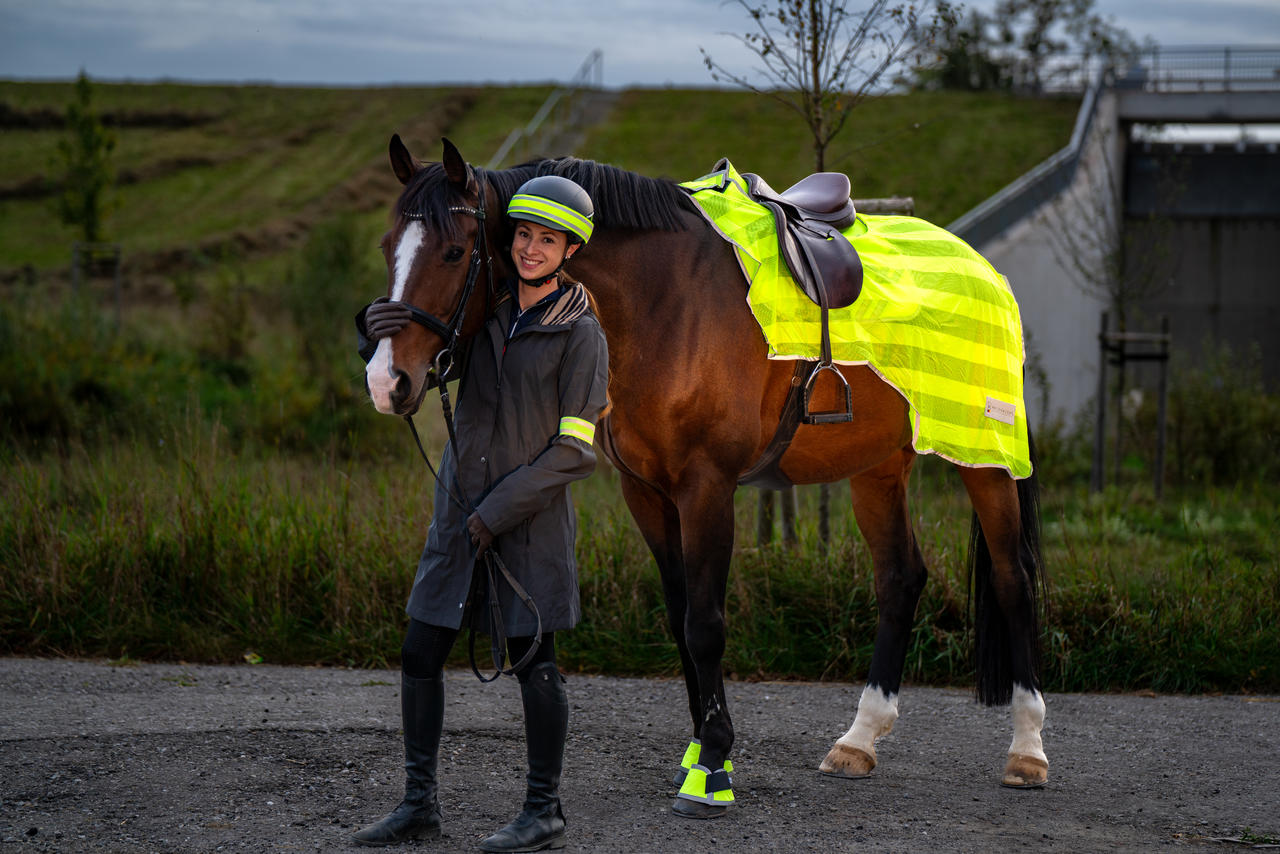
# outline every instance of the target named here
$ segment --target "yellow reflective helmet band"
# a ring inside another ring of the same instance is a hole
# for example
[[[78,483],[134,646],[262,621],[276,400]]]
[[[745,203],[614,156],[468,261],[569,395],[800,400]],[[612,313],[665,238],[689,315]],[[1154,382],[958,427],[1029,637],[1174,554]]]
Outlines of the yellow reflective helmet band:
[[[591,422],[584,419],[568,416],[560,418],[559,427],[560,435],[564,435],[579,439],[589,445],[593,442],[595,425]]]
[[[512,219],[530,219],[560,230],[571,232],[580,238],[584,243],[588,242],[593,231],[593,224],[591,219],[567,206],[540,196],[525,194],[516,194],[510,201],[507,212]]]

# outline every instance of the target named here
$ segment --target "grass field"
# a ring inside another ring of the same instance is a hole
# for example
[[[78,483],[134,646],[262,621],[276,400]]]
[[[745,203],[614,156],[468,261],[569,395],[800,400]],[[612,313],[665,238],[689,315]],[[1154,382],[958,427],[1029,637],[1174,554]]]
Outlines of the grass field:
[[[430,515],[428,477],[397,420],[374,414],[364,398],[349,318],[385,286],[377,238],[398,186],[386,167],[385,142],[398,131],[424,160],[436,156],[439,135],[448,135],[474,163],[487,161],[511,127],[531,117],[548,89],[301,89],[162,85],[99,85],[97,105],[119,121],[119,204],[107,225],[126,257],[126,294],[118,326],[100,282],[75,296],[66,289],[69,231],[56,224],[47,196],[53,126],[71,85],[0,83],[0,100],[31,127],[6,127],[0,138],[0,635],[2,653],[364,665],[395,661],[404,624],[403,605]],[[1174,391],[1173,412],[1195,426],[1174,431],[1187,476],[1162,503],[1152,500],[1140,456],[1127,469],[1127,485],[1093,497],[1084,492],[1088,458],[1078,432],[1059,428],[1042,432],[1046,561],[1052,597],[1045,623],[1046,686],[1052,690],[1280,691],[1280,514],[1272,436],[1280,406],[1228,361]],[[813,490],[803,490],[799,548],[754,545],[755,492],[740,490],[725,668],[739,678],[863,678],[876,629],[871,566],[847,505],[847,486],[836,485],[830,547],[817,543]],[[863,106],[830,153],[830,166],[850,172],[857,196],[913,195],[921,215],[944,224],[1067,142],[1077,104],[993,96],[928,94],[888,98]],[[696,178],[723,155],[781,188],[810,171],[804,131],[774,103],[719,91],[622,91],[609,117],[587,135],[579,154],[658,176]],[[654,566],[620,500],[616,474],[604,466],[578,490],[584,622],[562,645],[565,666],[594,672],[668,674],[678,669]],[[913,515],[930,574],[908,657],[909,680],[968,685],[972,671],[964,563],[970,509],[948,467],[926,457],[912,486]],[[443,441],[438,417],[426,411],[417,418],[436,454]],[[1228,479],[1201,465],[1209,450],[1235,461]]]

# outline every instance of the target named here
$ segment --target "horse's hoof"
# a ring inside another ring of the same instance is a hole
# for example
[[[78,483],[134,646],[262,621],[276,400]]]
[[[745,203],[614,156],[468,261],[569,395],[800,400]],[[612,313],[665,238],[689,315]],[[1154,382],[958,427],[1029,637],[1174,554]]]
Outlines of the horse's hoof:
[[[868,777],[878,762],[876,758],[862,749],[845,745],[838,742],[833,746],[820,765],[819,769],[822,774],[827,776],[851,779],[860,779]]]
[[[1046,760],[1022,754],[1010,754],[1001,782],[1002,786],[1013,788],[1036,788],[1044,786],[1047,782],[1048,776],[1048,764]]]
[[[702,820],[719,818],[729,810],[728,806],[717,806],[681,798],[676,798],[673,803],[671,809],[674,814],[685,818]]]

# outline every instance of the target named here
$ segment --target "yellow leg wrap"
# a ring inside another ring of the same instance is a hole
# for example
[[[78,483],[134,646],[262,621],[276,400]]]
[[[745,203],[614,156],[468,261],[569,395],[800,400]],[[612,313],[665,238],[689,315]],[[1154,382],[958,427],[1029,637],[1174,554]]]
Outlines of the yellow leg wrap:
[[[699,762],[701,744],[699,739],[692,739],[685,751],[680,767],[674,776],[673,783],[678,788],[682,787],[691,768]],[[731,760],[726,760],[723,767],[726,772],[732,773],[734,769]]]
[[[695,763],[689,770],[677,797],[716,806],[730,806],[735,802],[731,786],[732,782],[727,770],[723,768],[713,772],[701,765]]]

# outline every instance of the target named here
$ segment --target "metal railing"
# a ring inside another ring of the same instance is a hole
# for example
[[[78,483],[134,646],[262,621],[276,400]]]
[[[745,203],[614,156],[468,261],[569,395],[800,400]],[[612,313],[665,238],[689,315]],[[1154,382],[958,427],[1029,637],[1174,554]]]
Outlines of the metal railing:
[[[1048,59],[1040,73],[1043,93],[1083,92],[1101,75],[1120,88],[1137,88],[1154,92],[1221,91],[1263,91],[1280,89],[1280,46],[1216,45],[1161,46],[1151,45],[1140,49],[1128,60],[1081,53],[1062,54]]]
[[[1227,46],[1209,46],[1151,47],[1143,50],[1129,69],[1117,76],[1116,85],[1121,88],[1140,87],[1146,91],[1159,92],[1232,91],[1257,91],[1280,90],[1280,46]]]
[[[585,94],[601,88],[603,55],[600,49],[591,52],[568,83],[554,90],[527,124],[512,130],[485,168],[496,169],[512,154],[520,161],[532,155],[553,153],[546,150],[550,144],[566,130],[581,123],[585,107]]]

